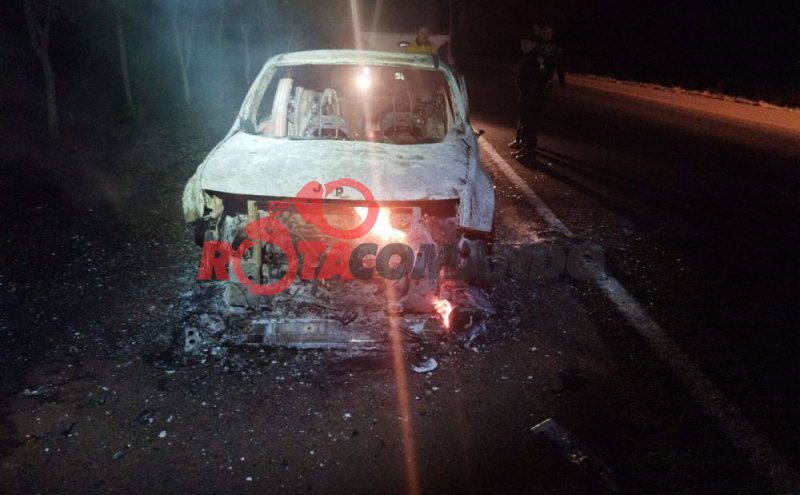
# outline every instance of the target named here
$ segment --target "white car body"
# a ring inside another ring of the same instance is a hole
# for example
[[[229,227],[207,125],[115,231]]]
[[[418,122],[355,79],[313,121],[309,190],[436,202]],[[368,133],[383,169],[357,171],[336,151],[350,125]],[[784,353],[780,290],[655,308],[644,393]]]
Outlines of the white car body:
[[[208,203],[209,191],[267,198],[293,198],[308,181],[326,182],[346,177],[364,183],[378,202],[413,202],[450,199],[458,201],[458,225],[465,229],[487,233],[491,231],[494,209],[494,190],[491,180],[481,164],[476,137],[469,123],[467,100],[464,87],[447,65],[432,56],[348,50],[320,50],[279,55],[269,60],[255,80],[228,135],[212,150],[189,181],[183,194],[183,209],[187,222],[201,218],[214,208]],[[449,91],[448,132],[439,142],[412,144],[341,140],[312,140],[268,137],[244,131],[257,128],[257,108],[271,79],[286,67],[314,65],[348,65],[422,70],[439,72]]]

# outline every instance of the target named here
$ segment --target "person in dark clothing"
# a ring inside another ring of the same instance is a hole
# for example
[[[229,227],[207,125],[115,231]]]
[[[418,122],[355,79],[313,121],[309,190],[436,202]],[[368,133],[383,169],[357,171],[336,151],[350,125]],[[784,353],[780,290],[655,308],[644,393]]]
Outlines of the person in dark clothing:
[[[535,43],[532,39],[524,38],[519,41],[523,55],[518,65],[517,70],[516,84],[518,91],[518,122],[516,136],[515,140],[508,144],[510,148],[521,149],[525,143],[526,131],[530,128],[526,125],[529,116],[532,112],[530,110],[537,102],[538,98],[534,86],[536,71],[536,62],[534,56]]]
[[[553,28],[550,26],[534,27],[534,40],[526,39],[521,39],[521,48],[523,52],[523,56],[519,64],[517,79],[517,84],[519,95],[519,116],[516,139],[508,145],[519,150],[512,155],[518,160],[523,161],[534,159],[541,118],[546,106],[547,95],[550,91],[553,75],[557,73],[560,88],[565,86],[565,77],[562,60],[562,49],[553,40]]]

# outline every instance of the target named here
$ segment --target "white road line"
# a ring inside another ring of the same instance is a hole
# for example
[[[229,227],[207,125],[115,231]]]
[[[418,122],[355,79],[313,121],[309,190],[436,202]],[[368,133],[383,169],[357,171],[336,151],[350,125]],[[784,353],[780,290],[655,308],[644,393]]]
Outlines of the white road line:
[[[562,223],[550,209],[527,184],[520,176],[516,174],[510,166],[496,150],[485,140],[481,140],[480,143],[484,151],[489,155],[496,165],[517,188],[521,190],[523,194],[528,200],[538,213],[552,229],[568,237],[573,237],[574,235],[565,224]]]
[[[706,414],[716,419],[729,441],[740,450],[754,468],[770,480],[775,493],[796,494],[800,492],[800,478],[760,433],[756,431],[713,383],[650,316],[627,290],[601,267],[597,267],[592,278],[596,285],[626,318],[646,342],[660,360],[669,366],[672,371],[688,390],[694,401],[700,405]],[[536,211],[552,229],[570,237],[574,234],[553,212],[512,168],[487,140],[481,139],[480,145],[497,167],[514,185],[520,189]]]

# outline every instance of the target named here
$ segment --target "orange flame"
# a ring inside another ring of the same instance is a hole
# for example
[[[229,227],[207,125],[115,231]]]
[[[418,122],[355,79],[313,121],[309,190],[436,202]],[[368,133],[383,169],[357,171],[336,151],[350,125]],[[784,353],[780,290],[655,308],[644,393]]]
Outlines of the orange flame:
[[[378,217],[370,232],[377,235],[385,242],[404,242],[406,238],[406,233],[401,230],[395,228],[391,225],[390,218],[390,211],[386,208],[380,208]],[[366,218],[368,213],[368,208],[364,207],[356,207],[355,209],[363,222]]]
[[[434,307],[436,311],[442,318],[443,324],[446,330],[450,328],[450,317],[453,310],[453,306],[449,301],[445,300],[435,300],[434,303]]]

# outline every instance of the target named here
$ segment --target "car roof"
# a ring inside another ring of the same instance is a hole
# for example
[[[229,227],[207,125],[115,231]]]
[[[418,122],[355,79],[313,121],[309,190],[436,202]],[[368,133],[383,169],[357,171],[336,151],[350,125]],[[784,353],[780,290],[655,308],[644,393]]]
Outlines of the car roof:
[[[272,58],[267,64],[288,65],[318,64],[323,65],[348,65],[352,64],[365,65],[381,65],[402,66],[432,70],[440,69],[439,58],[434,55],[409,54],[405,53],[344,49],[337,49],[335,50],[317,50],[296,52],[281,54]]]

